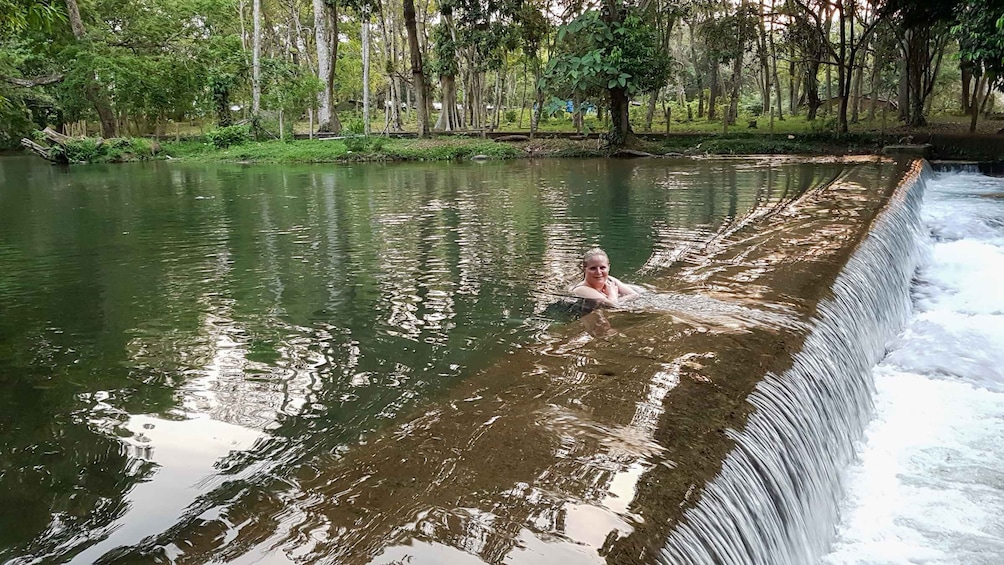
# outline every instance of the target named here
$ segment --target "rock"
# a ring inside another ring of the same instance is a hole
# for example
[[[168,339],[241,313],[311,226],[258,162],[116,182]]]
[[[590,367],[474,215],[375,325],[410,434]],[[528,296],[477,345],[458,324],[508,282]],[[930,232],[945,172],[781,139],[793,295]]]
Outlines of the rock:
[[[483,161],[488,160],[491,158],[488,156],[483,154],[479,154],[471,157],[470,159],[474,161]]]
[[[884,155],[898,155],[920,157],[926,158],[931,156],[933,152],[933,146],[930,144],[921,144],[917,145],[893,145],[885,146],[882,151]]]
[[[611,154],[611,157],[618,158],[631,158],[652,157],[653,155],[647,152],[629,149],[619,149]]]

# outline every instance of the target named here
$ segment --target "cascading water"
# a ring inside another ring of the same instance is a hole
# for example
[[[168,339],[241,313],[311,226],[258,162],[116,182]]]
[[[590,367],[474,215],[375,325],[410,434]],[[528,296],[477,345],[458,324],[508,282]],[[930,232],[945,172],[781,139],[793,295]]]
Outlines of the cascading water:
[[[952,173],[937,175],[926,188],[922,216],[930,235],[923,244],[927,252],[913,283],[914,312],[904,332],[889,344],[889,353],[873,371],[876,387],[874,419],[868,426],[855,463],[847,470],[847,497],[842,505],[835,543],[822,562],[828,565],[890,565],[922,563],[946,565],[997,565],[1004,561],[1004,470],[1004,308],[1004,178]]]
[[[870,417],[873,392],[871,369],[884,353],[885,344],[903,327],[911,311],[910,282],[918,262],[921,224],[919,211],[928,167],[905,181],[845,266],[832,289],[832,297],[820,303],[809,335],[790,369],[779,375],[768,374],[748,400],[756,407],[743,430],[727,432],[737,445],[723,463],[720,474],[707,485],[701,500],[688,511],[661,551],[663,564],[802,565],[815,562],[829,547],[843,491],[841,472],[854,458],[854,447]]]

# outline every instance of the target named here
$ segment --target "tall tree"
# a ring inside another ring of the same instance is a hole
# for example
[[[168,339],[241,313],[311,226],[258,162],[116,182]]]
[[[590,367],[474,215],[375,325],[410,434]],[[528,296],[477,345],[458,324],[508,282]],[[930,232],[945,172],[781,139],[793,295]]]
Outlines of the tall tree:
[[[576,91],[594,95],[603,92],[607,98],[611,122],[608,138],[609,145],[614,148],[634,144],[636,140],[629,119],[629,98],[635,94],[654,91],[665,83],[670,73],[670,63],[667,55],[660,47],[656,30],[644,20],[639,9],[617,0],[604,0],[599,11],[588,10],[560,28],[558,37],[561,50],[550,59],[544,78],[554,91],[566,94]]]
[[[926,125],[925,102],[933,91],[944,53],[944,47],[950,36],[950,25],[956,5],[962,0],[945,0],[938,2],[917,2],[913,0],[889,0],[885,10],[894,23],[893,29],[897,31],[903,65],[903,85],[906,96],[905,104],[901,104],[901,112],[907,124],[916,127]]]
[[[420,47],[414,0],[403,0],[405,24],[409,46],[413,88],[416,95],[417,117],[417,132],[420,138],[427,136],[429,131],[427,95],[422,52]]]
[[[318,129],[323,132],[340,133],[341,125],[335,107],[334,99],[335,83],[335,67],[337,63],[338,51],[338,25],[337,0],[313,0],[313,4],[315,31],[315,43],[317,58],[318,77],[325,88],[318,94]]]
[[[102,135],[107,138],[115,138],[117,131],[117,122],[106,93],[97,82],[94,68],[81,68],[83,74],[84,90],[86,96],[93,106],[99,117],[102,128]],[[83,43],[87,40],[83,23],[78,5],[76,0],[65,0],[69,20],[73,34],[79,43]],[[86,55],[81,59],[94,60]]]
[[[993,90],[1004,90],[1004,0],[967,0],[958,5],[952,32],[959,44],[959,54],[964,66],[977,78],[969,100],[970,116],[970,132],[976,132],[978,118]]]

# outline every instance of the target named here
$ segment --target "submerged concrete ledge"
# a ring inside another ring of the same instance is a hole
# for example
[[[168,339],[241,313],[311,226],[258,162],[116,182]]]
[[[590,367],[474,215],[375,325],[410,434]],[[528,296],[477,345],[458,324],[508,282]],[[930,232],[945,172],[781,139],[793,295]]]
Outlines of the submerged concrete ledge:
[[[106,560],[111,563],[183,550],[186,564],[233,559],[246,552],[265,552],[294,561],[337,563],[656,563],[668,536],[697,502],[736,444],[728,430],[743,430],[753,408],[747,400],[766,375],[787,371],[808,335],[820,301],[830,296],[834,281],[891,199],[899,198],[921,171],[921,161],[898,162],[870,157],[847,159],[845,173],[780,206],[745,218],[682,260],[656,270],[653,291],[626,310],[593,313],[566,326],[554,327],[544,343],[516,352],[343,455],[333,455],[286,469],[289,496],[268,495],[275,487],[224,493],[191,512],[186,521],[158,538]]]

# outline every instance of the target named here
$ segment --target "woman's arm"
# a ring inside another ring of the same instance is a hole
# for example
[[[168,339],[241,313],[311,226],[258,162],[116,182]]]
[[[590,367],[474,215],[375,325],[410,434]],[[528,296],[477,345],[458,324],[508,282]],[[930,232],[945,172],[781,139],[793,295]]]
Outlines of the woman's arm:
[[[573,289],[572,294],[577,297],[586,299],[599,301],[600,304],[604,306],[617,306],[616,298],[612,299],[607,295],[592,288],[587,285],[581,285]]]
[[[627,299],[632,298],[640,294],[632,288],[631,285],[626,284],[613,277],[609,277],[607,281],[611,281],[615,283],[619,294],[619,298],[623,299]]]

